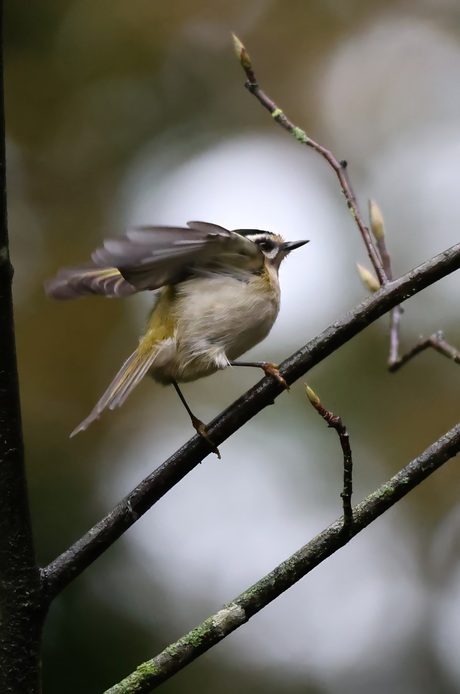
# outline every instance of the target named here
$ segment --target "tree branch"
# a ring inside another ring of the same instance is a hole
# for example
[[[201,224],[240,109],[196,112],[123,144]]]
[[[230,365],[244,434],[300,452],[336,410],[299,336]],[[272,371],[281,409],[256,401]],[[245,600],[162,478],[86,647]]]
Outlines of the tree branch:
[[[209,454],[209,446],[201,437],[195,436],[145,479],[131,492],[103,519],[72,546],[41,571],[49,601],[88,567],[131,526],[165,494]],[[386,285],[308,343],[280,365],[280,370],[287,383],[291,384],[365,328],[397,305],[460,267],[460,243],[422,264],[402,277]],[[215,445],[219,445],[265,407],[273,402],[284,390],[278,381],[270,377],[266,377],[248,391],[221,414],[208,427],[208,433]]]
[[[245,86],[256,98],[270,113],[275,121],[289,133],[294,136],[297,141],[311,148],[323,157],[335,172],[339,181],[348,208],[356,224],[361,235],[370,259],[381,285],[385,284],[388,280],[383,265],[374,245],[369,229],[365,224],[358,206],[348,177],[346,161],[338,161],[330,151],[307,136],[306,132],[289,120],[284,113],[276,104],[259,86],[249,55],[241,41],[233,34],[234,48],[239,61],[246,75],[247,79]]]
[[[445,341],[442,331],[439,331],[426,339],[422,339],[413,346],[408,352],[401,356],[397,356],[396,360],[389,364],[389,372],[396,372],[409,361],[417,355],[428,348],[432,348],[455,363],[460,364],[460,353],[451,345]]]
[[[390,345],[388,361],[388,370],[392,373],[396,372],[409,361],[417,355],[428,348],[432,348],[439,353],[456,363],[460,363],[460,353],[451,345],[445,341],[442,331],[438,331],[426,339],[421,338],[407,353],[400,355],[400,330],[403,311],[402,307],[398,305],[390,311]],[[370,225],[385,272],[389,280],[393,280],[393,275],[390,255],[386,245],[383,216],[379,207],[374,201],[369,200],[369,211]],[[372,292],[376,291],[379,285],[370,272],[358,264],[358,270],[365,286]]]
[[[40,577],[35,558],[25,474],[24,455],[13,317],[12,288],[13,269],[10,261],[7,216],[5,140],[3,71],[3,4],[0,0],[0,239],[0,486],[0,690],[3,694],[22,692],[34,694],[40,690],[39,648],[43,616],[40,612]]]
[[[332,152],[309,137],[304,130],[294,124],[265,92],[261,89],[255,74],[251,59],[245,47],[236,35],[233,35],[234,49],[247,78],[245,86],[270,113],[275,121],[298,141],[314,150],[324,158],[337,175],[345,200],[360,233],[381,286],[393,280],[390,256],[387,249],[383,228],[383,221],[379,208],[373,201],[368,204],[372,231],[376,242],[376,246],[361,214],[349,179],[346,161],[337,161]],[[428,347],[432,347],[437,351],[457,362],[458,351],[443,340],[439,341],[436,334],[419,343],[405,355],[399,357],[401,316],[403,312],[401,306],[397,305],[392,308],[390,316],[390,345],[388,362],[389,372],[395,372],[416,355]],[[362,270],[367,271],[360,267],[360,273],[363,278]]]
[[[142,664],[130,675],[106,691],[105,694],[142,694],[152,691],[246,622],[348,542],[350,538],[356,535],[387,510],[441,466],[460,451],[460,424],[447,433],[382,486],[355,507],[349,535],[343,532],[343,518],[338,520],[254,585],[201,624],[152,659]]]

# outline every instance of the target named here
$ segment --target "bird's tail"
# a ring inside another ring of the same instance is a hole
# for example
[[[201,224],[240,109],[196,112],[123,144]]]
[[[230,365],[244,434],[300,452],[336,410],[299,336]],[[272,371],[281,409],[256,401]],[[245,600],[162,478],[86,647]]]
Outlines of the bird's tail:
[[[108,409],[112,410],[122,405],[131,392],[138,384],[146,374],[152,365],[159,350],[150,344],[150,349],[146,349],[145,337],[140,343],[136,350],[125,362],[115,377],[102,397],[87,418],[81,422],[71,434],[70,438],[82,431],[86,430],[91,423],[99,418],[104,409]]]

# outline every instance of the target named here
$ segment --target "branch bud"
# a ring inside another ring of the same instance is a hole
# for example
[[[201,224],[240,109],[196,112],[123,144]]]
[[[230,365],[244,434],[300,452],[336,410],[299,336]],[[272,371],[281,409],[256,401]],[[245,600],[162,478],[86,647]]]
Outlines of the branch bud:
[[[313,405],[318,405],[322,404],[318,396],[313,390],[311,387],[306,384],[305,383],[307,397]]]
[[[370,272],[364,267],[357,262],[357,267],[361,280],[366,288],[370,293],[374,293],[380,289],[380,285],[378,281],[371,272]]]
[[[369,212],[370,224],[371,230],[376,241],[383,241],[385,237],[383,216],[379,207],[375,201],[369,199]]]
[[[233,45],[235,53],[240,63],[245,70],[249,70],[253,67],[249,56],[244,45],[236,35],[232,33]]]

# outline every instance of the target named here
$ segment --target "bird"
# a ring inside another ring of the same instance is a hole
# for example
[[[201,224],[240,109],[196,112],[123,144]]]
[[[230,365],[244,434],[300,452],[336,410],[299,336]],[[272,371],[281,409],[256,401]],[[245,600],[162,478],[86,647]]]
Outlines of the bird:
[[[306,244],[308,240],[286,241],[277,233],[256,229],[227,229],[214,223],[191,221],[185,226],[145,226],[130,228],[124,235],[107,239],[93,252],[90,262],[79,266],[60,269],[54,278],[45,283],[45,294],[55,300],[69,300],[88,295],[101,295],[108,298],[129,296],[144,291],[154,292],[154,302],[148,318],[146,328],[137,347],[124,363],[92,411],[71,433],[71,437],[83,431],[107,409],[112,410],[122,405],[133,390],[147,373],[163,385],[173,385],[186,409],[194,428],[220,457],[219,451],[208,437],[205,424],[193,414],[180,389],[179,383],[190,382],[214,373],[229,366],[252,366],[261,368],[287,386],[277,367],[270,362],[254,362],[238,361],[241,356],[264,339],[273,327],[280,305],[279,267],[284,258],[292,251]]]

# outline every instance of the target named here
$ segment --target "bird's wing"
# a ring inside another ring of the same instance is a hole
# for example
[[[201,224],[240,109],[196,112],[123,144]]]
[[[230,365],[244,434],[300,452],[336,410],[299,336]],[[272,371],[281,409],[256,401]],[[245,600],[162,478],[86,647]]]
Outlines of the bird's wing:
[[[80,266],[60,269],[55,277],[45,283],[45,291],[48,296],[58,300],[68,300],[91,294],[102,295],[108,298],[123,297],[129,296],[137,292],[136,288],[127,282],[117,268],[101,268],[92,263],[88,263]]]
[[[237,233],[216,225],[203,222],[188,222],[188,228],[159,226],[133,228],[121,237],[106,240],[92,255],[94,265],[83,272],[83,268],[69,268],[60,271],[55,279],[50,281],[46,287],[48,295],[62,299],[71,298],[90,293],[98,293],[108,296],[121,296],[145,290],[154,290],[166,284],[174,284],[208,269],[231,267],[245,271],[256,271],[262,267],[264,255],[254,243]],[[110,273],[110,279],[103,273]]]
[[[156,289],[167,284],[174,284],[210,266],[230,265],[243,269],[257,269],[263,265],[263,255],[259,248],[245,237],[217,225],[200,222],[188,222],[188,228],[170,227],[140,227],[129,230],[125,235],[118,238],[106,240],[101,248],[97,249],[91,257],[96,265],[115,267],[119,269],[123,277],[139,291]]]

